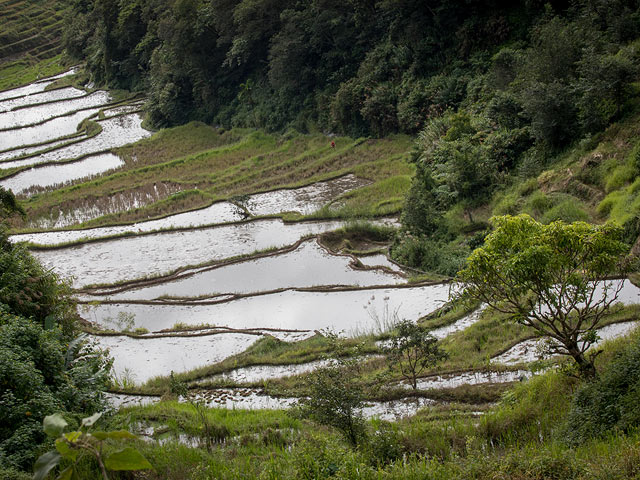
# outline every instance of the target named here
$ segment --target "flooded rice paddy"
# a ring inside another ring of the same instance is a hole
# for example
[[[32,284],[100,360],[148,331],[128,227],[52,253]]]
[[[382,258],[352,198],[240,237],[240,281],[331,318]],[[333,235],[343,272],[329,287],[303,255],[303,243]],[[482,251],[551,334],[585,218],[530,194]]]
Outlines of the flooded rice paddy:
[[[194,338],[183,337],[136,339],[125,336],[108,336],[96,337],[99,346],[110,350],[113,354],[115,375],[121,382],[125,379],[138,383],[143,383],[156,376],[167,376],[171,371],[182,372],[219,362],[228,357],[242,352],[259,338],[255,335],[228,333]]]
[[[179,228],[209,226],[219,224],[238,222],[247,219],[248,215],[243,206],[221,201],[204,208],[171,215],[155,220],[150,220],[128,225],[88,229],[33,233],[12,236],[12,240],[17,242],[24,241],[40,245],[52,245],[76,242],[83,239],[95,239],[129,233],[140,233]],[[351,174],[340,178],[314,184],[300,188],[309,202],[319,208],[343,192],[351,191],[364,183]],[[270,210],[262,203],[261,214],[267,213],[271,215],[293,210],[297,208],[304,213],[309,207],[301,207],[296,202],[297,190],[276,190],[249,197],[248,204],[253,204],[255,198],[258,204],[266,200]],[[137,207],[144,203],[134,199],[132,203],[123,202],[115,209],[114,202],[106,203],[102,212],[97,205],[91,215],[77,215],[82,220]],[[384,264],[399,269],[382,255],[377,255]],[[282,199],[280,203],[270,202],[271,197]]]
[[[183,186],[179,184],[159,182],[150,187],[135,188],[122,192],[118,192],[99,198],[81,199],[58,209],[54,209],[47,215],[27,220],[28,227],[42,229],[59,229],[82,223],[105,215],[114,214],[134,209],[165,199],[171,195],[182,190]],[[41,234],[47,236],[48,232]]]
[[[71,159],[125,145],[150,136],[151,132],[141,128],[142,118],[137,113],[119,116],[95,122],[101,127],[102,131],[93,137],[59,148],[50,150],[38,155],[19,160],[0,163],[1,168],[18,168],[45,163],[59,162],[67,159]]]
[[[82,96],[66,100],[62,100],[50,103],[30,106],[0,113],[0,133],[6,133],[6,130],[35,124],[82,109],[87,109],[107,104],[111,99],[110,95],[104,91],[98,91]]]
[[[69,99],[85,95],[85,91],[72,87],[65,87],[41,92],[36,92],[30,95],[21,96],[10,98],[11,99],[0,100],[0,113],[1,113],[20,107],[30,105]]]
[[[366,286],[400,284],[406,281],[402,275],[388,273],[382,270],[357,270],[352,267],[352,257],[344,255],[332,255],[319,245],[314,238],[302,243],[293,251],[211,268],[189,273],[181,278],[141,288],[125,290],[119,293],[109,294],[99,291],[94,293],[105,295],[112,301],[143,300],[152,300],[164,297],[200,297],[223,293],[242,294],[269,291],[284,288],[301,288],[319,286]]]
[[[74,66],[74,68],[55,76],[44,78],[30,84],[8,90],[0,91],[0,101],[13,98],[24,97],[44,91],[44,90],[56,80],[76,73],[77,69]]]
[[[67,144],[71,141],[84,138],[85,134],[80,134],[71,138],[65,138],[30,147],[11,149],[0,153],[0,161],[9,160],[15,158],[26,156],[35,155],[39,153],[43,153],[50,149],[58,148]],[[1,162],[0,164],[0,168],[7,168]]]
[[[244,205],[253,216],[271,215],[283,212],[296,212],[306,215],[314,212],[340,195],[371,183],[351,174],[328,181],[316,183],[305,187],[294,189],[284,189],[251,195]]]
[[[126,303],[89,305],[83,316],[87,319],[107,328],[113,328],[113,322],[125,314],[132,315],[134,322],[133,327],[156,331],[171,328],[176,324],[195,326],[203,324],[236,328],[261,328],[321,330],[329,329],[349,335],[380,333],[388,329],[398,319],[416,319],[436,309],[447,299],[448,287],[441,285],[402,288],[373,288],[345,291],[308,291],[288,290],[276,293],[255,295],[213,304],[192,303],[187,305],[173,304],[134,304]]]
[[[48,142],[77,133],[79,124],[84,120],[100,112],[98,108],[84,110],[66,115],[53,118],[37,125],[0,132],[0,151],[17,148],[28,145],[41,144],[44,142]],[[5,158],[11,158],[18,155],[12,155]],[[0,168],[4,168],[0,163]]]
[[[33,187],[45,187],[63,186],[80,179],[88,179],[100,174],[116,169],[124,165],[124,162],[116,155],[109,153],[103,153],[90,156],[79,161],[60,165],[52,165],[28,169],[14,176],[4,180],[0,180],[0,186],[11,190],[16,194],[23,194]]]
[[[181,267],[248,254],[260,250],[293,244],[306,235],[313,235],[337,228],[344,223],[337,221],[286,224],[278,219],[271,219],[239,224],[184,231],[173,231],[84,244],[60,249],[34,252],[35,256],[48,268],[52,268],[65,277],[75,277],[74,285],[78,287],[98,283],[113,283],[153,275],[163,274]]]
[[[231,202],[218,202],[204,208],[127,225],[16,235],[12,239],[56,248],[34,250],[34,255],[63,277],[72,278],[75,288],[99,283],[107,286],[83,292],[82,301],[99,300],[80,307],[81,317],[116,333],[92,336],[99,345],[109,349],[114,358],[114,374],[120,384],[143,383],[155,377],[211,365],[243,352],[265,334],[290,343],[306,339],[325,329],[349,336],[386,332],[399,318],[415,320],[437,309],[449,298],[449,285],[408,285],[403,270],[388,259],[384,252],[358,258],[330,253],[310,237],[345,225],[340,221],[286,223],[279,219],[244,220],[289,212],[310,214],[332,203],[338,196],[371,183],[352,174],[299,188],[257,193]],[[0,93],[0,169],[32,167],[0,182],[17,193],[27,194],[77,181],[121,167],[124,162],[108,150],[150,136],[141,126],[140,99],[127,105],[107,106],[112,99],[106,91],[87,93],[72,87],[44,91],[56,78]],[[99,217],[154,203],[185,187],[169,183],[154,185],[153,189],[121,191],[93,201],[81,200],[33,221],[32,225],[45,229],[64,228]],[[212,406],[231,408],[288,408],[298,400],[268,396],[259,389],[234,389],[203,390],[200,397]],[[471,372],[425,377],[417,384],[421,390],[517,381],[530,375],[527,370],[506,372]],[[252,383],[311,371],[327,364],[320,360],[299,365],[257,366],[236,369],[219,376],[202,379]],[[409,415],[435,402],[425,397],[372,403],[363,409],[363,415],[391,420]],[[478,322],[482,309],[433,332],[440,339]],[[114,406],[158,401],[157,397],[117,395],[109,395]],[[77,131],[80,122],[91,117],[103,130],[91,138]],[[638,291],[625,283],[620,299],[625,303],[638,302]],[[497,361],[526,358],[529,346],[493,359]],[[602,328],[601,337],[614,336],[631,328],[623,325]],[[122,333],[139,329],[137,337]]]

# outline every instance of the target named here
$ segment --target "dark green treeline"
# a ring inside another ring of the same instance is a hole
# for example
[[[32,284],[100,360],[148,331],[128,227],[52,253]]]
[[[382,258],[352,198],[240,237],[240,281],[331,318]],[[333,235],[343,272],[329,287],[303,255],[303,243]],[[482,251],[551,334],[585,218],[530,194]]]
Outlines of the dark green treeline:
[[[73,56],[86,60],[96,82],[114,87],[146,91],[149,95],[148,109],[151,121],[158,126],[176,125],[194,119],[230,126],[251,126],[275,130],[291,127],[304,131],[312,127],[354,135],[368,134],[381,136],[395,131],[418,132],[429,117],[458,106],[466,98],[476,76],[484,74],[501,45],[523,46],[528,41],[530,29],[551,11],[565,15],[576,15],[568,1],[555,1],[546,7],[538,0],[382,0],[75,0],[64,43]],[[605,7],[613,22],[637,10],[636,2],[619,2],[615,10]],[[595,11],[605,2],[593,2]]]

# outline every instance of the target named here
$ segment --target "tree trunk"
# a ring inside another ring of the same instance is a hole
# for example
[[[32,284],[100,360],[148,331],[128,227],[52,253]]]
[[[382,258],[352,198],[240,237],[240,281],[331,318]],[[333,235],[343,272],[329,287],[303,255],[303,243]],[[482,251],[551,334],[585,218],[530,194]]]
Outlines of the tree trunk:
[[[583,378],[587,379],[591,379],[596,377],[596,373],[595,366],[593,362],[588,360],[582,352],[578,349],[577,345],[571,348],[567,348],[569,353],[577,364],[579,368],[580,374]]]

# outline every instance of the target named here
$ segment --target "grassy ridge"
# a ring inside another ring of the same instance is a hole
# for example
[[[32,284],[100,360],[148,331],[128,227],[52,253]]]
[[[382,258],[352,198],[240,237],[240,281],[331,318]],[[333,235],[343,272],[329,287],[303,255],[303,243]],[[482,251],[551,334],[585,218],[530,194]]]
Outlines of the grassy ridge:
[[[87,223],[93,226],[136,221],[209,205],[213,201],[240,195],[286,187],[303,185],[349,173],[354,173],[373,182],[372,186],[346,195],[338,213],[326,211],[323,216],[382,215],[399,212],[412,170],[406,159],[412,142],[408,137],[400,136],[378,140],[354,140],[346,137],[334,138],[335,148],[330,147],[331,139],[319,134],[311,135],[290,134],[282,136],[247,130],[223,131],[194,122],[184,126],[162,131],[150,138],[129,146],[116,150],[126,162],[125,170],[81,184],[39,195],[24,202],[29,219],[46,216],[53,210],[69,211],[90,200],[133,190],[149,190],[159,183],[179,185],[182,191],[154,204],[134,210],[105,216]]]
[[[29,83],[35,80],[62,72],[66,68],[62,59],[62,43],[61,39],[64,23],[63,19],[69,3],[67,0],[57,0],[53,1],[41,0],[0,0],[0,64],[0,91]]]

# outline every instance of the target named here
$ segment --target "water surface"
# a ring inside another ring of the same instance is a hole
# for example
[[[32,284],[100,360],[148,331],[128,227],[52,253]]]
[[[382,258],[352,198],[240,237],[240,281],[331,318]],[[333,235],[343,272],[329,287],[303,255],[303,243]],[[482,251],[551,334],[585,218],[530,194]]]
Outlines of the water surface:
[[[337,228],[343,224],[337,221],[284,224],[280,219],[270,219],[235,225],[227,225],[187,231],[166,232],[79,245],[61,249],[46,251],[37,251],[33,253],[47,268],[52,268],[64,277],[75,277],[74,285],[79,286],[100,283],[111,283],[139,278],[145,276],[162,274],[190,264],[194,265],[215,260],[220,260],[268,248],[279,247],[292,244],[305,235],[316,234]]]
[[[0,100],[0,113],[8,111],[17,107],[53,101],[75,98],[87,94],[84,91],[73,87],[66,87],[62,88],[39,92],[28,95],[13,98],[4,100]]]
[[[318,245],[315,239],[310,239],[291,252],[250,260],[199,272],[184,278],[160,284],[109,295],[110,300],[152,300],[163,296],[186,297],[195,297],[217,293],[248,293],[266,291],[284,288],[336,285],[366,286],[399,284],[405,282],[404,277],[379,270],[356,270],[351,267],[351,257],[332,255]]]
[[[52,165],[32,168],[21,172],[14,176],[4,180],[0,180],[0,186],[12,190],[14,194],[20,194],[33,187],[53,187],[62,186],[76,180],[87,179],[105,172],[119,168],[125,164],[117,155],[109,153],[103,153],[90,156],[80,161],[58,165]]]
[[[185,337],[136,339],[124,336],[102,336],[94,337],[100,347],[109,349],[114,359],[113,369],[118,378],[128,377],[137,383],[143,383],[156,376],[168,376],[171,371],[178,372],[184,372],[203,366],[219,362],[230,356],[240,353],[261,337],[254,335],[225,333],[216,335],[191,338]]]
[[[297,330],[314,330],[329,329],[352,336],[386,331],[399,319],[416,320],[440,307],[448,297],[448,285],[434,285],[404,288],[372,288],[349,291],[316,292],[288,290],[283,292],[247,297],[224,303],[213,304],[171,305],[118,303],[89,306],[81,315],[88,320],[112,329],[114,320],[124,314],[133,315],[135,327],[142,327],[154,331],[171,328],[176,324],[197,325],[205,324],[235,328],[267,328]]]
[[[0,150],[13,149],[23,146],[42,143],[58,139],[70,135],[75,134],[80,123],[84,120],[99,112],[98,108],[90,109],[92,108],[66,115],[57,117],[40,124],[7,131],[0,131]],[[4,168],[1,164],[0,168]]]
[[[16,110],[0,113],[0,130],[30,125],[40,122],[81,109],[100,106],[108,103],[111,98],[107,92],[103,91],[97,91],[90,94],[68,100],[64,100],[42,105],[37,105]],[[2,150],[7,147],[1,146]],[[0,132],[1,135],[7,132]]]
[[[129,114],[96,122],[103,128],[100,133],[88,139],[46,152],[36,156],[14,161],[0,163],[1,168],[12,168],[21,167],[76,158],[89,154],[103,151],[135,142],[152,134],[141,127],[142,119],[138,114]]]

